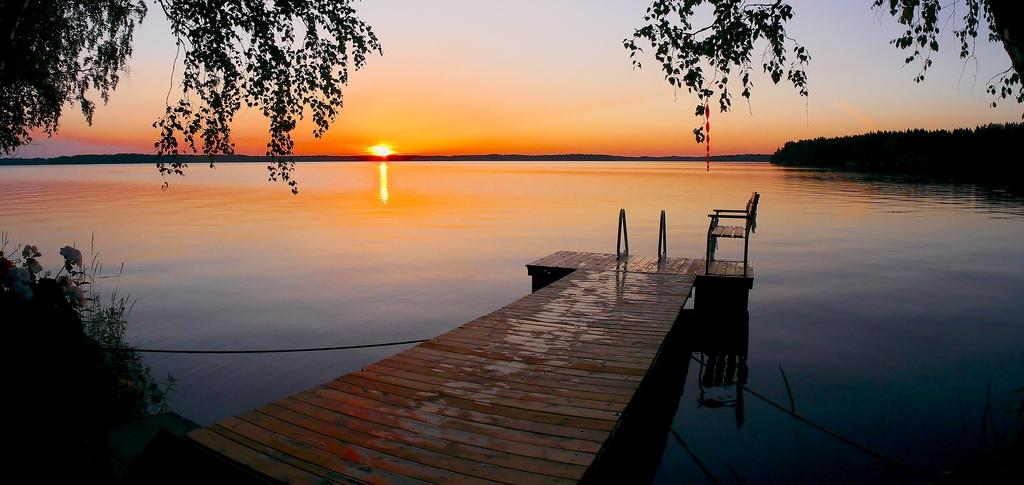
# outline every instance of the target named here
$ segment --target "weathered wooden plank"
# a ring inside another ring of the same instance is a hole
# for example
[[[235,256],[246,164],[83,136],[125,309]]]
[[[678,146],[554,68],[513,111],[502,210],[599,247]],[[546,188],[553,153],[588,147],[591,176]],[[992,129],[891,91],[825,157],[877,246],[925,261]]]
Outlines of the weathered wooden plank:
[[[628,403],[632,393],[618,388],[603,387],[582,385],[562,380],[553,380],[540,377],[530,377],[519,374],[509,374],[483,373],[472,367],[463,367],[445,363],[416,359],[406,354],[385,359],[387,366],[409,371],[417,370],[427,375],[456,380],[466,380],[505,389],[537,392],[558,396],[612,402]]]
[[[358,418],[385,426],[404,430],[422,435],[471,445],[496,451],[537,458],[554,462],[585,466],[590,464],[594,457],[594,452],[573,451],[545,444],[550,440],[550,436],[531,433],[522,433],[528,437],[530,442],[508,438],[509,434],[506,428],[473,425],[471,431],[449,425],[448,420],[439,420],[429,423],[384,412],[375,407],[351,406],[310,393],[301,393],[277,403],[284,406],[315,406],[334,413]]]
[[[538,372],[546,372],[555,377],[570,376],[576,378],[597,379],[606,385],[635,388],[641,380],[639,376],[604,372],[598,372],[576,369],[563,366],[525,362],[518,359],[505,356],[491,355],[479,355],[470,353],[454,352],[448,350],[418,346],[415,350],[423,352],[431,352],[437,355],[451,356],[471,363],[482,362],[493,368],[507,369],[511,371],[518,371],[524,369],[532,369]]]
[[[540,355],[555,354],[562,358],[571,358],[583,360],[592,360],[604,363],[618,363],[629,366],[635,363],[645,370],[649,365],[654,352],[640,353],[622,353],[584,344],[560,344],[553,339],[549,341],[529,337],[509,338],[509,337],[489,339],[484,336],[473,335],[465,331],[457,332],[453,331],[435,339],[439,342],[471,345],[480,349],[521,352]]]
[[[590,450],[584,442],[602,443],[607,437],[607,431],[550,423],[544,423],[524,418],[491,412],[492,408],[481,411],[459,407],[457,402],[437,402],[430,397],[424,398],[404,393],[399,394],[361,385],[335,380],[314,391],[319,395],[343,402],[347,402],[349,396],[357,396],[418,412],[433,414],[466,421],[530,433],[547,434],[557,439],[574,440],[561,442],[568,449]]]
[[[465,410],[451,406],[407,398],[357,386],[336,382],[295,396],[298,400],[308,400],[308,395],[322,400],[315,403],[323,405],[324,400],[332,402],[343,409],[352,410],[359,408],[376,411],[400,418],[404,418],[438,426],[446,430],[459,430],[529,444],[539,449],[550,448],[585,453],[596,453],[607,433],[586,429],[551,425]]]
[[[490,318],[511,319],[509,323],[514,323],[514,319],[537,322],[583,327],[597,327],[614,323],[616,330],[631,331],[641,331],[662,333],[672,325],[659,317],[671,318],[678,313],[673,310],[659,310],[651,309],[642,313],[628,307],[620,308],[620,313],[616,315],[589,315],[585,318],[578,313],[586,309],[582,304],[579,308],[549,305],[542,308],[508,308],[499,310],[489,315]]]
[[[623,261],[617,261],[614,254],[586,253],[575,253],[574,258],[564,258],[560,260],[552,257],[562,252],[532,262],[529,266],[575,270],[582,269],[617,271],[622,272],[673,275],[705,275],[705,264],[704,259],[696,258],[669,258],[662,264],[657,264],[656,258],[649,258],[641,256],[630,256]],[[746,229],[742,226],[720,226],[714,231],[718,237],[729,238],[742,238],[746,236]],[[743,265],[740,261],[740,272],[734,272],[731,267],[723,267],[722,271],[717,273],[712,267],[711,275],[723,276],[753,278],[752,266],[748,265],[748,271],[745,277],[742,273]]]
[[[602,430],[606,425],[599,421],[617,421],[617,412],[621,411],[621,405],[609,410],[588,408],[577,405],[563,404],[553,404],[545,401],[557,401],[557,399],[542,400],[540,395],[527,396],[520,393],[504,392],[468,385],[466,389],[417,381],[410,378],[394,375],[399,372],[385,372],[380,369],[367,369],[349,377],[371,380],[380,383],[412,389],[422,393],[435,394],[441,399],[458,398],[475,403],[533,412],[531,415],[539,419],[550,419],[567,423],[575,423]],[[517,397],[504,397],[514,393]]]
[[[518,335],[548,338],[557,341],[581,341],[589,344],[610,347],[618,347],[622,350],[629,352],[629,346],[658,346],[664,337],[660,333],[653,335],[649,333],[633,333],[629,327],[625,327],[620,323],[613,329],[607,329],[594,325],[583,325],[575,323],[554,323],[506,317],[498,318],[489,315],[459,328],[469,331],[481,333],[486,332],[506,332],[510,335]],[[609,318],[608,322],[615,321]]]
[[[402,477],[409,477],[427,482],[464,483],[477,483],[485,481],[482,477],[424,465],[413,458],[421,458],[421,452],[401,453],[401,457],[313,431],[252,410],[235,418],[229,418],[216,424],[248,438],[313,463],[333,463],[345,460],[384,471]],[[396,451],[402,445],[384,440],[376,440],[371,437],[361,437],[355,432],[344,428],[333,431],[350,439],[382,449]],[[483,466],[473,470],[478,472]]]
[[[565,352],[580,352],[610,357],[618,357],[634,359],[651,358],[657,349],[659,343],[649,340],[630,339],[628,344],[625,339],[618,345],[608,342],[584,340],[570,336],[559,335],[549,330],[524,330],[518,327],[510,327],[500,328],[477,326],[459,328],[449,333],[449,337],[487,342],[493,342],[497,341],[530,347],[539,347]]]
[[[396,474],[393,470],[399,470],[413,464],[387,455],[379,455],[360,448],[355,447],[342,453],[322,453],[317,447],[289,436],[259,427],[237,418],[228,418],[208,428],[216,432],[265,449],[274,450],[280,454],[290,456],[293,462],[302,461],[322,467],[365,482],[386,484],[407,479],[420,483],[446,478],[465,483],[467,478],[443,471],[435,473],[422,473],[419,477],[400,472]]]
[[[514,361],[500,360],[490,358],[432,350],[420,347],[416,348],[402,354],[419,358],[430,358],[441,359],[445,362],[472,367],[483,375],[489,375],[485,371],[499,375],[521,375],[529,377],[537,377],[544,376],[564,382],[584,384],[591,386],[599,386],[603,388],[620,388],[631,396],[638,383],[630,375],[623,379],[616,375],[612,378],[600,375],[596,376],[586,372],[573,369],[563,369],[555,367],[535,366]]]
[[[726,238],[741,238],[745,236],[745,228],[741,226],[717,226],[712,231],[712,236]]]
[[[511,454],[499,454],[477,447],[443,440],[342,415],[308,405],[279,402],[260,408],[257,412],[243,415],[243,419],[264,426],[271,426],[284,431],[297,427],[301,429],[302,436],[310,436],[314,439],[321,439],[318,435],[334,438],[341,443],[351,443],[392,455],[399,454],[416,462],[481,478],[500,481],[523,481],[534,482],[548,480],[557,482],[559,478],[579,478],[583,471],[577,466],[553,462]]]
[[[517,352],[509,350],[486,350],[470,345],[465,345],[447,341],[433,340],[420,344],[422,347],[480,356],[517,361],[537,365],[542,365],[587,371],[596,374],[615,374],[625,376],[633,376],[637,381],[646,373],[647,367],[639,365],[619,364],[608,363],[604,361],[579,359],[570,359],[563,356],[553,356],[540,353],[526,352]]]
[[[439,387],[491,394],[495,396],[525,401],[531,401],[559,406],[568,406],[602,411],[621,412],[626,404],[618,400],[602,400],[563,396],[548,393],[538,388],[529,391],[496,386],[492,383],[485,383],[478,380],[462,379],[457,376],[440,377],[423,371],[419,369],[411,370],[389,361],[382,361],[366,367],[368,371],[414,381]]]
[[[221,455],[253,471],[287,483],[317,485],[344,483],[359,483],[352,479],[331,470],[298,460],[291,456],[257,443],[255,447],[250,447],[226,436],[215,429],[208,428],[194,431],[190,435],[191,439],[205,448]]]
[[[287,413],[280,413],[275,407],[317,420],[320,424],[307,421],[312,426],[327,426],[331,428],[347,428],[363,432],[369,435],[398,442],[448,455],[510,469],[563,478],[579,478],[593,459],[593,455],[548,449],[547,453],[562,453],[557,456],[570,461],[557,461],[529,455],[537,454],[533,446],[499,440],[484,436],[421,425],[412,428],[397,420],[388,421],[383,414],[374,415],[374,420],[317,406],[291,397],[266,408],[270,412],[278,412],[274,416],[286,421],[295,419]],[[494,453],[497,446],[504,453]]]
[[[610,431],[614,426],[614,420],[592,418],[528,408],[525,403],[520,403],[509,400],[489,399],[487,395],[474,395],[468,398],[439,390],[425,390],[415,388],[420,386],[407,387],[385,377],[377,375],[361,375],[349,374],[332,381],[329,386],[337,388],[336,383],[352,384],[392,394],[439,403],[467,410],[547,424],[606,431]]]
[[[586,325],[542,322],[513,318],[489,318],[475,320],[472,330],[480,330],[493,329],[500,331],[506,330],[511,333],[549,336],[554,339],[566,339],[581,340],[596,344],[606,345],[633,346],[658,345],[663,340],[663,336],[646,333],[632,333],[628,327],[606,328],[593,325]]]
[[[642,314],[629,314],[617,319],[613,318],[589,319],[585,322],[579,322],[552,314],[542,315],[538,312],[530,313],[523,311],[508,310],[493,316],[503,318],[514,324],[556,325],[566,329],[593,330],[596,338],[599,332],[612,333],[621,332],[624,336],[640,338],[663,338],[671,325],[653,325],[643,324],[643,319],[661,319],[672,322],[677,315],[669,312]]]

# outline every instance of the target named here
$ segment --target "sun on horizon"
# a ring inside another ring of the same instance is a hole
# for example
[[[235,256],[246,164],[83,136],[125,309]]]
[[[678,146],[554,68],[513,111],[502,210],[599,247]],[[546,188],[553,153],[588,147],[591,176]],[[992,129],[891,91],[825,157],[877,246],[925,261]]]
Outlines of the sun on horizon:
[[[366,149],[372,154],[379,157],[385,158],[393,154],[394,150],[388,145],[384,144],[377,144]]]

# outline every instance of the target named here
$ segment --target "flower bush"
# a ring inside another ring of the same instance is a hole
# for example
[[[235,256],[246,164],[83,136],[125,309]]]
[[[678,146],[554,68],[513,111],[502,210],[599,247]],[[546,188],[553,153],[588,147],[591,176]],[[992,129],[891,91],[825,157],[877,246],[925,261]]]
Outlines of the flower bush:
[[[29,244],[18,245],[9,257],[5,250],[10,245],[6,233],[0,233],[0,314],[16,314],[48,321],[24,323],[75,327],[101,363],[103,371],[111,374],[116,385],[114,391],[112,419],[118,421],[166,411],[168,403],[167,397],[174,384],[174,378],[169,376],[162,382],[155,379],[138,352],[131,351],[126,337],[127,317],[132,305],[127,298],[111,295],[109,302],[102,302],[95,289],[95,281],[102,269],[95,257],[87,268],[82,251],[72,246],[64,246],[58,250],[64,261],[56,274],[45,270],[40,260],[43,255],[37,246]],[[39,311],[56,306],[67,306],[60,318],[46,317]]]

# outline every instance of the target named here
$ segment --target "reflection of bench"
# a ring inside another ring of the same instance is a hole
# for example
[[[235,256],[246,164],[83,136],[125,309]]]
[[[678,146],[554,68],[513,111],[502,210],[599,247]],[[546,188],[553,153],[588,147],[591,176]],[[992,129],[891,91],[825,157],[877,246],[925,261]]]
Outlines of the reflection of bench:
[[[744,210],[714,209],[714,213],[708,215],[711,219],[708,230],[706,264],[705,273],[710,275],[710,268],[713,260],[718,238],[739,238],[744,240],[743,276],[747,276],[749,236],[755,231],[757,207],[760,195],[755,191],[748,201]],[[722,219],[742,219],[742,225],[722,225]]]

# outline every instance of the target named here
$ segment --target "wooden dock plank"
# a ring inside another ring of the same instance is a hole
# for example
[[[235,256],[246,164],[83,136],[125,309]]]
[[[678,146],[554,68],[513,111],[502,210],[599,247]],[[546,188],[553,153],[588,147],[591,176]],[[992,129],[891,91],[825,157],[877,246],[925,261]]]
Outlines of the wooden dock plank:
[[[659,345],[661,339],[648,333],[628,333],[620,328],[612,330],[604,330],[592,325],[586,326],[560,324],[520,319],[511,318],[484,318],[479,320],[474,330],[482,332],[487,331],[504,331],[512,335],[544,336],[549,338],[573,341],[582,341],[596,345],[615,346],[625,345],[622,351],[633,352],[632,345],[644,346],[651,345]]]
[[[315,448],[288,437],[257,429],[251,430],[254,432],[238,433],[237,426],[247,427],[250,425],[233,418],[206,428],[219,435],[247,445],[253,449],[269,455],[279,456],[283,461],[296,468],[307,469],[311,466],[329,470],[335,474],[362,482],[385,484],[406,479],[406,475],[396,475],[382,468],[363,464],[350,460],[351,456],[347,457],[334,454],[324,454],[317,452]],[[277,466],[272,471],[277,475],[285,471],[285,467]],[[407,477],[416,483],[429,483],[424,481]],[[230,458],[237,459],[235,454],[224,454]],[[285,478],[286,484],[290,478]]]
[[[540,452],[551,450],[560,451],[584,457],[597,451],[600,443],[591,440],[571,438],[554,434],[544,434],[488,424],[479,420],[457,418],[441,413],[430,412],[371,399],[360,396],[356,393],[346,393],[325,387],[297,394],[291,398],[334,410],[355,415],[364,416],[368,414],[386,416],[391,420],[402,420],[424,424],[439,434],[462,433],[483,436],[492,441],[500,440],[528,445],[530,449]]]
[[[337,472],[296,459],[289,455],[257,443],[246,446],[244,438],[237,441],[211,429],[201,429],[193,432],[189,437],[211,450],[230,457],[240,464],[274,479],[288,483],[321,485],[341,483],[361,483]]]
[[[482,480],[476,475],[461,473],[444,468],[424,466],[417,459],[427,461],[418,450],[410,450],[401,457],[391,454],[398,452],[403,448],[400,444],[367,436],[342,428],[328,431],[348,439],[341,439],[286,422],[252,410],[236,418],[229,418],[218,423],[221,427],[226,428],[240,435],[313,463],[333,463],[343,459],[370,467],[375,470],[381,470],[398,477],[406,477],[434,483],[478,483]],[[469,467],[448,463],[447,465],[465,471]]]
[[[467,390],[431,385],[368,370],[361,372],[359,376],[346,376],[350,379],[364,379],[374,381],[377,385],[396,386],[412,390],[427,396],[434,396],[439,400],[456,402],[484,411],[492,410],[496,413],[501,412],[542,422],[548,422],[595,429],[610,429],[615,420],[614,412],[597,410],[568,405],[549,404],[525,399],[508,398],[486,393],[475,389],[471,391]]]
[[[527,264],[527,268],[554,268],[574,270],[581,269],[595,269],[599,267],[612,271],[621,271],[633,273],[649,273],[683,275],[705,275],[705,259],[669,257],[661,264],[657,264],[657,257],[630,256],[623,262],[617,262],[614,254],[592,253],[574,253],[573,258],[557,257],[563,252],[558,252]],[[716,266],[720,261],[712,261],[712,274],[719,276],[727,276],[743,278],[743,262],[727,261],[731,266]],[[745,229],[739,226],[718,226],[722,237],[744,237]],[[753,278],[753,268],[748,262],[746,278]],[[720,267],[723,271],[715,272],[715,267]],[[735,271],[734,266],[738,266],[739,271]]]
[[[488,316],[474,321],[472,326],[468,325],[458,328],[462,334],[515,340],[522,339],[544,339],[554,345],[587,345],[607,351],[617,350],[621,355],[632,355],[647,353],[656,348],[660,341],[657,337],[646,337],[642,335],[625,334],[618,329],[613,332],[603,331],[591,326],[582,326],[559,324],[548,324],[512,318],[496,318]]]
[[[618,383],[626,387],[635,388],[640,379],[632,375],[617,374],[602,372],[594,372],[556,365],[528,363],[512,358],[504,358],[493,356],[482,356],[457,352],[451,352],[441,349],[429,348],[425,346],[419,346],[416,350],[448,355],[452,358],[467,361],[472,363],[479,362],[496,362],[501,366],[510,370],[525,369],[535,369],[539,372],[546,372],[554,376],[570,376],[591,379],[599,379],[609,385],[614,385]]]
[[[507,433],[491,433],[495,431],[507,431],[501,428],[475,426],[471,432],[458,427],[435,425],[414,419],[396,416],[379,410],[375,407],[351,406],[307,392],[298,394],[278,403],[285,406],[294,407],[299,405],[314,406],[337,414],[359,418],[366,421],[427,436],[518,455],[533,457],[555,462],[586,466],[592,458],[588,454],[552,446],[536,441],[526,442],[495,435],[507,435]]]
[[[538,291],[442,335],[328,383],[189,434],[191,440],[255,471],[277,479],[302,483],[329,483],[350,480],[375,483],[408,479],[435,482],[561,483],[577,481],[595,460],[656,357],[693,288],[695,273],[687,273],[698,261],[679,257],[659,262],[653,257],[631,256],[620,262],[612,255],[560,251],[530,264],[539,267],[573,269],[572,273]]]
[[[550,379],[550,374],[535,374],[531,376],[520,374],[510,375],[506,373],[484,373],[473,367],[456,366],[446,363],[415,359],[408,355],[391,357],[387,362],[389,366],[395,366],[405,369],[417,368],[423,372],[428,374],[485,383],[505,389],[532,390],[554,395],[606,401],[628,403],[632,392],[619,388],[591,385]]]
[[[593,375],[604,375],[613,378],[632,378],[639,381],[646,372],[646,369],[636,365],[623,364],[619,365],[609,365],[604,361],[573,356],[571,357],[535,352],[518,352],[512,349],[485,350],[469,344],[463,345],[451,342],[431,340],[420,345],[426,348],[441,350],[450,352],[467,354],[538,365],[583,371]]]
[[[317,394],[347,403],[349,395],[362,397],[406,408],[407,410],[433,414],[507,429],[552,436],[557,439],[576,440],[563,442],[567,449],[574,444],[582,451],[589,448],[581,442],[593,442],[599,446],[607,437],[607,431],[539,422],[531,420],[462,408],[448,403],[440,403],[429,400],[421,400],[402,395],[387,393],[376,389],[353,385],[337,380],[317,390]]]
[[[436,341],[477,346],[475,348],[508,350],[526,354],[542,354],[554,351],[571,352],[573,356],[582,359],[594,360],[604,363],[620,363],[627,366],[634,364],[642,366],[653,357],[654,352],[619,352],[596,345],[562,343],[554,339],[550,340],[526,337],[497,339],[489,339],[483,335],[474,335],[464,331],[458,332],[453,331]]]
[[[628,343],[623,339],[622,345],[629,345],[624,347],[610,343],[593,342],[574,340],[570,337],[562,337],[551,332],[535,331],[523,331],[520,327],[502,328],[491,328],[475,327],[473,328],[463,328],[456,331],[450,332],[449,338],[456,338],[462,340],[482,342],[493,342],[497,341],[539,349],[543,348],[585,353],[591,353],[614,360],[634,361],[640,359],[653,357],[657,349],[650,340],[630,339]],[[649,344],[654,348],[646,348]]]
[[[440,379],[445,380],[452,385],[463,387],[473,385],[489,392],[505,392],[507,396],[516,391],[538,394],[538,399],[600,409],[607,409],[610,403],[628,404],[628,397],[621,394],[579,389],[581,386],[570,384],[557,387],[534,384],[530,380],[524,379],[517,381],[509,379],[503,380],[482,377],[478,374],[465,371],[457,372],[435,368],[435,364],[428,362],[419,365],[411,364],[410,360],[392,358],[373,365],[386,368],[390,371],[409,372],[420,374],[409,378],[431,382]],[[556,396],[566,401],[555,400]]]
[[[313,406],[291,405],[284,403],[276,403],[259,409],[256,413],[243,415],[247,419],[283,430],[289,430],[293,426],[303,429],[298,433],[315,432],[303,435],[321,439],[317,435],[334,438],[341,443],[356,443],[367,448],[394,456],[398,452],[404,457],[420,463],[457,472],[470,476],[499,481],[508,480],[533,482],[549,480],[557,483],[557,478],[578,478],[586,468],[575,465],[570,465],[505,453],[496,453],[476,447],[416,434],[407,431],[333,413]]]
[[[357,430],[378,438],[396,441],[406,445],[508,469],[507,476],[514,476],[520,471],[562,478],[579,478],[585,470],[585,466],[529,456],[533,452],[532,447],[519,444],[506,447],[506,453],[495,453],[493,440],[477,436],[477,443],[466,443],[467,439],[452,440],[453,434],[447,433],[440,437],[434,436],[436,429],[426,426],[417,431],[411,430],[404,426],[392,426],[380,420],[372,421],[323,408],[293,399],[287,399],[262,409],[283,420],[307,421],[310,427],[328,425],[328,429],[343,428]]]
[[[632,394],[636,387],[635,382],[628,380],[584,375],[585,373],[571,369],[565,370],[555,367],[530,366],[522,363],[501,361],[492,359],[435,351],[423,348],[415,348],[400,355],[426,359],[438,359],[445,364],[472,368],[477,373],[481,375],[493,375],[497,378],[506,377],[531,379],[543,376],[562,382],[571,383],[575,385],[597,386],[606,389],[622,389],[622,393]]]
[[[515,407],[596,419],[614,420],[613,413],[621,411],[624,407],[621,403],[603,402],[556,396],[535,392],[507,390],[474,382],[442,379],[413,372],[404,371],[378,364],[373,364],[360,374],[427,392],[438,392],[443,395],[448,395]]]

